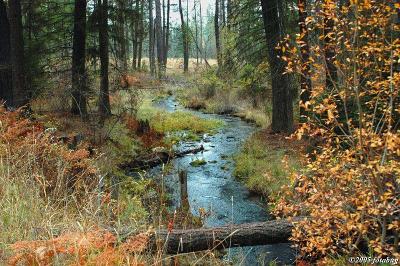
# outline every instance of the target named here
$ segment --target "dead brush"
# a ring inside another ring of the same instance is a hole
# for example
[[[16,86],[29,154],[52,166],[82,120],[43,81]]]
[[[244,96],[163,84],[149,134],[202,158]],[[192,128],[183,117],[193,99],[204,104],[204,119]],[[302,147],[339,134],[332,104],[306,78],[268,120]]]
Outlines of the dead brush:
[[[11,247],[15,255],[8,260],[9,266],[22,264],[27,265],[51,265],[58,256],[68,256],[67,261],[72,265],[145,265],[135,253],[140,253],[146,248],[149,239],[148,235],[144,233],[130,237],[123,243],[118,245],[117,237],[108,231],[99,229],[86,232],[66,233],[58,237],[49,240],[27,241],[20,241],[12,245]]]
[[[11,176],[16,175],[23,171],[31,173],[31,178],[41,185],[43,196],[48,196],[52,194],[60,196],[75,193],[81,194],[82,196],[97,184],[97,169],[93,166],[89,151],[83,148],[79,148],[76,150],[70,150],[56,138],[51,130],[46,130],[43,124],[24,117],[20,110],[13,112],[7,112],[4,108],[0,110],[0,142],[1,150],[0,154],[8,164]]]

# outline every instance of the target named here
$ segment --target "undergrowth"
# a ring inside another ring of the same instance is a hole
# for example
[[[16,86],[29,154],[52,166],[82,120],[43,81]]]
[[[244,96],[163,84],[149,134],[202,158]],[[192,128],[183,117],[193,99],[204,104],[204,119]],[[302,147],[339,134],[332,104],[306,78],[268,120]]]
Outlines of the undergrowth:
[[[245,183],[248,189],[269,198],[272,198],[277,196],[282,186],[290,183],[289,177],[291,173],[299,171],[302,167],[302,163],[295,146],[291,147],[290,144],[285,144],[285,140],[279,139],[283,136],[268,134],[264,132],[260,132],[255,134],[245,142],[241,151],[234,157],[235,165],[234,175]]]
[[[50,248],[48,244],[54,242],[40,242],[39,239],[52,239],[54,232],[65,232],[64,238],[76,238],[76,233],[70,234],[66,232],[79,232],[92,231],[102,225],[127,226],[134,228],[141,228],[146,227],[147,213],[141,201],[141,197],[149,191],[149,181],[126,179],[120,178],[120,196],[117,202],[111,198],[111,192],[107,175],[103,190],[99,191],[99,177],[104,175],[106,168],[108,174],[117,174],[110,165],[122,159],[113,157],[113,153],[117,154],[117,150],[111,151],[107,150],[105,155],[91,147],[90,143],[82,142],[72,148],[68,139],[58,137],[56,129],[52,128],[46,128],[43,122],[39,121],[34,117],[25,117],[21,110],[10,112],[0,109],[0,220],[0,263],[6,262],[11,265],[23,264],[28,265],[37,264],[41,265],[56,260],[62,264],[76,262],[80,262],[82,258],[76,259],[81,249],[73,250],[74,242],[62,249]],[[110,134],[110,138],[122,146],[122,153],[132,153],[133,146],[127,144],[131,140],[125,135]],[[85,257],[85,262],[96,258],[102,254],[96,253],[94,248],[86,251],[95,253],[89,257]],[[111,142],[101,147],[111,147]],[[119,128],[119,132],[125,132]]]
[[[270,123],[272,111],[270,105],[268,91],[269,86],[266,78],[258,78],[265,70],[266,66],[263,64],[256,68],[249,65],[236,78],[228,77],[226,78],[218,77],[214,68],[202,72],[193,78],[193,86],[177,89],[178,98],[182,104],[186,107],[211,113],[224,114],[232,114],[240,117],[244,119],[255,123],[261,127],[267,127]]]

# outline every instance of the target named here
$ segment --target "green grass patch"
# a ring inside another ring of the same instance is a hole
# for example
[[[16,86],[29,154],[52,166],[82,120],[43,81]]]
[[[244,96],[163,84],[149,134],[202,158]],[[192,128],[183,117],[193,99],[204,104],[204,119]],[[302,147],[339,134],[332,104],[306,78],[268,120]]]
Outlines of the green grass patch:
[[[236,164],[234,172],[235,177],[241,179],[251,191],[253,191],[269,197],[275,197],[278,193],[283,185],[290,184],[290,174],[294,171],[299,171],[301,168],[301,162],[299,156],[288,152],[288,147],[271,146],[262,136],[255,134],[245,143],[240,153],[233,157]]]
[[[150,121],[151,125],[156,131],[164,133],[169,132],[186,131],[190,131],[197,134],[206,133],[213,133],[217,129],[223,126],[223,122],[219,120],[209,119],[203,119],[193,114],[186,112],[182,112],[178,112],[170,113],[162,112],[158,112]]]
[[[161,133],[172,133],[186,131],[186,134],[175,134],[175,137],[179,138],[185,138],[194,140],[198,140],[192,134],[213,133],[224,125],[223,121],[215,119],[204,119],[189,112],[184,112],[180,111],[174,112],[168,112],[160,109],[153,106],[153,101],[147,97],[142,103],[137,113],[137,118],[140,120],[149,120],[152,128],[157,131]]]

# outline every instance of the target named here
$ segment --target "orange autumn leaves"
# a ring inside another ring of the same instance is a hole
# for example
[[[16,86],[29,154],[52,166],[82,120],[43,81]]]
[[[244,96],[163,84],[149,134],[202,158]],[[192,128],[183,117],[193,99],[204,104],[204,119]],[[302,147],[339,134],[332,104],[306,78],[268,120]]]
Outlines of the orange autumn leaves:
[[[71,150],[57,138],[56,134],[51,130],[46,130],[43,124],[28,117],[24,117],[24,113],[22,109],[10,112],[1,107],[0,112],[0,155],[5,159],[10,171],[8,171],[10,182],[12,178],[21,178],[13,174],[24,171],[40,184],[43,196],[49,196],[50,193],[56,195],[60,198],[71,192],[75,192],[82,196],[87,190],[92,188],[97,182],[97,170],[94,166],[88,150],[84,146],[80,146],[75,150]]]
[[[295,136],[318,139],[319,145],[308,157],[309,161],[308,166],[302,174],[293,176],[293,185],[283,189],[280,200],[276,204],[275,213],[283,218],[306,214],[308,219],[297,223],[293,232],[292,239],[301,252],[302,257],[312,261],[338,256],[353,256],[370,251],[372,256],[400,258],[399,246],[400,230],[400,177],[400,98],[399,94],[400,76],[398,71],[400,54],[399,26],[396,22],[398,14],[394,1],[373,1],[363,0],[341,5],[340,1],[319,1],[310,7],[316,12],[305,21],[309,30],[318,34],[317,39],[309,42],[311,52],[309,60],[305,61],[299,52],[304,43],[299,35],[293,43],[289,38],[283,45],[285,57],[288,63],[287,71],[304,75],[304,69],[311,69],[310,73],[306,73],[313,83],[310,101],[303,103],[310,113],[307,123],[302,124]],[[332,87],[327,87],[324,81],[327,68],[324,45],[335,52],[333,63],[338,78],[332,81]],[[329,33],[330,44],[325,44],[324,23],[327,19],[334,20],[334,26]]]
[[[50,240],[26,241],[21,241],[11,245],[15,255],[9,259],[8,263],[10,266],[17,265],[52,265],[56,258],[63,257],[63,261],[69,263],[69,265],[118,265],[122,264],[127,265],[144,265],[135,255],[135,253],[141,253],[146,249],[149,239],[149,235],[145,233],[129,237],[125,242],[119,245],[116,236],[107,231],[98,229],[83,233],[66,233],[60,236]]]

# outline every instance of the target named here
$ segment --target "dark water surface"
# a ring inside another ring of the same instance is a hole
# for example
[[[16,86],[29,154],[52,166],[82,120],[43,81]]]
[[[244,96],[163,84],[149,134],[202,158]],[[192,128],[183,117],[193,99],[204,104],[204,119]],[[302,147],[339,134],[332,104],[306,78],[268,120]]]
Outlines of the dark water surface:
[[[188,191],[191,210],[193,214],[199,215],[199,209],[203,208],[211,214],[205,220],[205,227],[225,225],[232,223],[237,224],[269,220],[269,216],[265,206],[256,196],[252,196],[243,184],[236,180],[233,175],[234,165],[232,158],[240,149],[244,141],[256,130],[255,126],[236,117],[204,113],[187,109],[179,105],[172,96],[157,103],[158,107],[168,112],[181,111],[189,112],[206,119],[218,119],[225,122],[225,126],[213,135],[204,135],[201,141],[184,143],[177,147],[178,151],[203,145],[205,149],[204,153],[193,154],[173,160],[173,168],[169,175],[163,178],[165,185],[172,197],[173,207],[178,207],[180,197],[178,172],[185,169],[188,173]],[[226,255],[224,259],[231,261],[235,265],[268,265],[272,260],[281,265],[292,264],[294,257],[293,251],[288,244],[276,244],[272,245],[249,247],[239,247],[226,250]],[[198,167],[194,167],[189,164],[196,159],[204,160],[208,163]],[[156,167],[150,171],[154,173],[160,172],[160,167]]]

